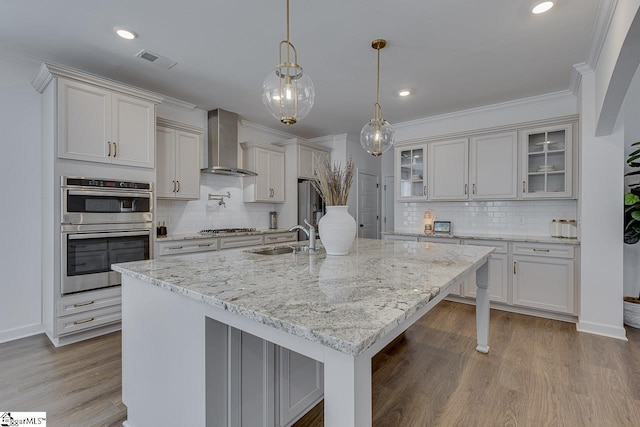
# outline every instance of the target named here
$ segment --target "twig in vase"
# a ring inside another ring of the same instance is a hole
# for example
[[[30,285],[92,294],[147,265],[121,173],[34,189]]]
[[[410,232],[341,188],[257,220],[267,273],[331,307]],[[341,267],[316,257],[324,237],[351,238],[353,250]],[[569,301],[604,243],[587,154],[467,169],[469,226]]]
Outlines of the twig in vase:
[[[317,178],[311,182],[320,194],[328,206],[346,205],[353,178],[354,170],[354,164],[350,157],[344,169],[340,163],[331,164],[330,160],[326,159],[321,159],[315,162],[314,169]]]

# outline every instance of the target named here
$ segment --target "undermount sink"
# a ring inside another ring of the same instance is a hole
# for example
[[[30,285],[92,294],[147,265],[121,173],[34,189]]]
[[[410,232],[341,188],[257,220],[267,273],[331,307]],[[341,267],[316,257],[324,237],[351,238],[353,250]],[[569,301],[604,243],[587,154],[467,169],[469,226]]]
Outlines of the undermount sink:
[[[294,248],[290,247],[282,247],[278,248],[274,248],[261,250],[251,251],[251,253],[263,255],[279,255],[294,252]]]

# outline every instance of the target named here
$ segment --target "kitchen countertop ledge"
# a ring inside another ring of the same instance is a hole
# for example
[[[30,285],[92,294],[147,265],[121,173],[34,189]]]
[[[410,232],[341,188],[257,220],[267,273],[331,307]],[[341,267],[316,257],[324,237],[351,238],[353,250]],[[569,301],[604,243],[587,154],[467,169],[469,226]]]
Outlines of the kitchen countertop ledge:
[[[578,239],[566,238],[559,238],[547,236],[534,236],[510,234],[493,235],[455,234],[450,236],[434,235],[419,233],[400,231],[395,232],[382,232],[381,235],[394,235],[416,237],[425,237],[441,239],[444,241],[451,239],[485,240],[493,240],[518,242],[541,243],[580,245],[580,241]]]
[[[287,229],[268,229],[264,230],[259,230],[248,232],[219,233],[213,234],[188,233],[186,234],[170,234],[165,237],[157,237],[158,242],[202,239],[226,237],[232,237],[252,235],[262,235],[278,233],[285,233],[290,231]]]
[[[431,301],[444,289],[456,284],[486,262],[494,248],[479,246],[462,246],[415,242],[356,239],[348,256],[327,256],[325,252],[289,254],[271,256],[252,253],[245,249],[202,253],[112,265],[113,269],[125,275],[274,328],[351,355],[357,356]]]

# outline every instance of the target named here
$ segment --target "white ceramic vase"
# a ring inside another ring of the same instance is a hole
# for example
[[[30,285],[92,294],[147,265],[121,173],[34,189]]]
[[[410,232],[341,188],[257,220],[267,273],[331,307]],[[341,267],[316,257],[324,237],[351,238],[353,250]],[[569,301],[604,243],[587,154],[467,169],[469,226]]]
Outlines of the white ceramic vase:
[[[327,255],[347,255],[355,237],[356,233],[356,222],[352,216],[348,213],[347,206],[326,206],[327,212],[320,220],[318,224],[320,239],[326,251]]]

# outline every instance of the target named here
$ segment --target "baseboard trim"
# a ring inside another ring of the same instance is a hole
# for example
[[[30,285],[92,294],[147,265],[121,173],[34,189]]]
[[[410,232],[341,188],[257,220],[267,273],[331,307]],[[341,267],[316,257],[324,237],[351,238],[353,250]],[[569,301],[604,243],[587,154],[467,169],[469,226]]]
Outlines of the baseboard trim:
[[[629,341],[626,336],[626,331],[623,326],[618,327],[607,325],[590,322],[580,321],[576,324],[576,329],[580,332],[588,333],[618,339],[625,341]]]
[[[0,332],[0,343],[8,342],[11,341],[39,334],[44,332],[43,324],[39,323],[22,327]]]

